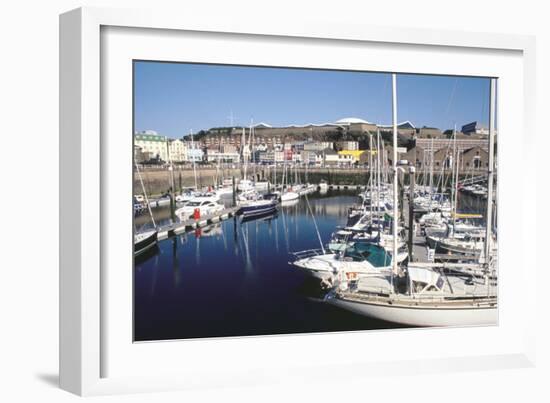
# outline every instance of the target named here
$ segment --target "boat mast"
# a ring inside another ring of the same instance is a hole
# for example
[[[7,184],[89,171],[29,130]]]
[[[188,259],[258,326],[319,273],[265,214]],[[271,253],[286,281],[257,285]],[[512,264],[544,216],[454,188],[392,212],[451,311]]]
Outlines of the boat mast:
[[[250,148],[251,158],[250,156],[253,166],[253,175],[254,179],[253,181],[255,184],[256,180],[256,167],[255,152],[253,151],[255,146],[255,129],[253,123],[253,119],[251,119],[251,128],[250,141],[251,145]]]
[[[380,217],[380,194],[381,190],[380,186],[381,182],[381,171],[380,142],[380,132],[378,128],[377,129],[377,195],[376,200],[377,204],[376,209],[377,207],[377,218],[379,221]]]
[[[434,155],[434,141],[432,137],[430,147],[430,169],[429,184],[430,190],[429,188],[430,200],[430,208],[431,206],[431,201],[433,198],[432,193],[433,195],[433,175]]]
[[[372,163],[373,165],[372,150],[372,135],[369,131],[369,181],[370,213],[370,222],[372,226],[373,220],[373,201],[374,203],[373,190],[374,186],[373,185],[373,170]]]
[[[492,198],[493,192],[494,149],[495,126],[496,108],[496,79],[491,77],[490,84],[490,101],[489,124],[489,150],[488,173],[488,186],[487,201],[486,224],[485,253],[485,260],[487,264],[489,261],[491,249],[492,229],[492,206],[493,202]]]
[[[246,132],[244,126],[243,129],[243,141],[244,139],[243,146],[243,156],[244,168],[244,172],[243,179],[246,180],[247,178],[247,169],[248,161],[247,157],[245,153],[248,147],[248,146],[246,143]],[[250,132],[249,135],[250,137]]]
[[[195,190],[198,191],[197,178],[196,171],[196,167],[195,162],[196,158],[195,151],[193,151],[192,156],[192,161],[194,177],[195,186]],[[193,131],[191,128],[191,144],[192,150],[195,150],[194,143]]]
[[[453,135],[454,139],[453,148],[453,154],[456,159],[456,174],[452,190],[453,198],[453,209],[454,213],[452,219],[453,217],[453,232],[456,225],[456,218],[458,207],[458,192],[459,170],[459,156],[460,154],[456,147],[456,124],[455,122]]]
[[[277,165],[275,157],[275,151],[273,151],[274,159],[273,175],[272,179],[273,179],[274,192],[278,191],[277,190]]]
[[[154,227],[157,228],[156,223],[154,219],[150,204],[141,174],[137,161],[134,160],[135,167],[139,178],[143,193],[150,217]]]
[[[393,266],[392,271],[392,292],[393,290],[393,277],[398,273],[397,254],[398,246],[397,248],[398,215],[398,183],[397,160],[397,105],[396,82],[396,74],[392,72],[392,112],[393,134],[393,208],[393,257],[392,262]]]
[[[460,154],[458,151],[456,154],[456,175],[454,183],[454,193],[453,208],[454,212],[453,217],[453,234],[456,226],[456,222],[458,207],[458,186],[459,180],[460,158]]]

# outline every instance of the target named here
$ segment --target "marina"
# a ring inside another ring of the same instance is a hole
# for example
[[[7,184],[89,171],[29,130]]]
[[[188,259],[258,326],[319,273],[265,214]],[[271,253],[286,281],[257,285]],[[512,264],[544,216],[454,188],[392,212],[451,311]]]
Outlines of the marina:
[[[134,341],[390,329],[404,327],[431,327],[496,325],[498,321],[498,239],[495,105],[496,101],[496,79],[487,79],[489,119],[488,128],[473,122],[462,126],[462,134],[455,128],[444,132],[430,127],[415,128],[409,121],[397,122],[397,74],[389,74],[391,86],[391,125],[383,125],[352,117],[317,125],[273,127],[263,122],[217,128],[188,134],[191,141],[169,140],[150,131],[137,132],[134,163]],[[295,131],[309,129],[307,141],[297,141]],[[265,137],[268,133],[286,136],[281,139]]]
[[[364,317],[325,302],[326,289],[320,287],[319,282],[290,265],[293,252],[320,248],[305,197],[296,201],[280,204],[277,213],[248,220],[234,213],[236,207],[227,207],[232,216],[219,215],[220,222],[208,221],[216,217],[203,217],[201,221],[190,219],[181,225],[170,226],[170,210],[168,206],[153,209],[153,213],[160,226],[158,245],[135,261],[135,288],[136,340],[149,340],[223,336],[335,331],[373,330],[402,327],[398,324]],[[359,202],[358,190],[330,190],[311,193],[308,197],[323,243],[329,243],[335,229],[344,227],[348,220],[349,207]],[[425,238],[420,235],[414,235],[414,260],[430,265]],[[485,205],[484,200],[465,194],[460,200],[460,211],[481,212]],[[435,255],[435,259],[450,268],[456,260],[447,255]],[[477,264],[459,264],[462,270],[477,271]],[[148,222],[146,215],[136,218],[137,225]],[[210,301],[222,301],[223,307]],[[233,202],[230,198],[225,200],[229,206]]]
[[[134,273],[135,295],[135,340],[150,340],[224,336],[356,330],[365,329],[365,319],[323,303],[323,292],[318,289],[318,284],[288,264],[293,251],[318,247],[315,231],[305,199],[301,198],[298,202],[281,205],[276,214],[249,220],[236,216],[216,224],[183,233],[160,242],[148,255],[136,260]],[[327,243],[334,228],[345,224],[347,219],[347,206],[358,199],[352,192],[332,192],[311,194],[309,199],[323,238]],[[374,320],[367,323],[366,328],[377,329],[400,326]],[[169,218],[169,208],[155,210],[155,214],[161,223]]]

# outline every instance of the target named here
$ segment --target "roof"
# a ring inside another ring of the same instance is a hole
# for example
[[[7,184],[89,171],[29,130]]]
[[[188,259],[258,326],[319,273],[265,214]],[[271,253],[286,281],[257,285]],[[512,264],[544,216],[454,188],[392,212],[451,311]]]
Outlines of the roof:
[[[487,126],[479,123],[476,121],[474,121],[463,125],[462,127],[462,131],[464,131],[466,129],[487,129]]]
[[[140,133],[141,134],[135,134],[135,140],[140,141],[151,141],[166,142],[167,138],[164,136],[148,134],[144,134]]]
[[[295,124],[291,124],[284,127],[293,128],[298,128],[317,127],[337,126],[339,126],[338,124],[325,122],[325,123],[316,124],[312,123],[309,123],[301,125]]]
[[[400,129],[415,129],[415,126],[408,120],[397,124],[397,128]],[[392,125],[378,125],[378,127],[383,128],[391,128],[394,126]]]
[[[476,146],[473,146],[463,150],[462,153],[465,154],[468,152],[473,151],[471,150],[479,149],[479,150],[484,152],[485,153],[489,153],[484,148],[479,145],[474,145]]]
[[[268,124],[263,122],[260,122],[252,126],[255,128],[272,128],[272,126]]]
[[[372,124],[372,123],[367,121],[360,118],[352,117],[347,117],[336,121],[335,123],[339,125],[361,124]]]

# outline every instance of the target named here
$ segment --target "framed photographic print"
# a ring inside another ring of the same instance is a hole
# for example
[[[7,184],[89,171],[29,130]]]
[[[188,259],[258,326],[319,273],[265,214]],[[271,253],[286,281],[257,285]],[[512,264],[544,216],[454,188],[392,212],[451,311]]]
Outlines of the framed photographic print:
[[[241,27],[235,22],[129,10],[81,9],[61,15],[61,153],[60,378],[63,388],[82,395],[291,381],[297,377],[320,380],[388,373],[527,366],[532,358],[530,278],[536,271],[535,255],[528,253],[529,215],[527,196],[507,183],[533,186],[534,177],[518,179],[517,161],[528,161],[532,153],[533,41],[530,37],[365,27],[311,22],[281,26],[264,21]],[[524,217],[522,228],[512,223]]]

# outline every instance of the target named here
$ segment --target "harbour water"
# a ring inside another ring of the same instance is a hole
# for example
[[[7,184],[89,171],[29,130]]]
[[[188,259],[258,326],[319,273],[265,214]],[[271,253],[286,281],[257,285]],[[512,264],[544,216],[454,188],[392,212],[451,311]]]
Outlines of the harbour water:
[[[330,191],[324,195],[317,193],[309,195],[309,203],[314,214],[313,220],[304,197],[289,205],[279,205],[278,214],[249,221],[236,217],[214,225],[159,242],[158,246],[135,262],[134,277],[134,341],[141,341],[234,336],[385,329],[400,327],[393,323],[383,322],[354,314],[323,302],[323,294],[317,281],[309,278],[288,263],[292,252],[321,248],[315,227],[316,222],[323,244],[327,243],[335,229],[346,224],[348,207],[357,202],[357,193]],[[461,196],[464,211],[483,212],[483,201]],[[158,222],[168,218],[168,209],[156,209],[155,214]],[[136,225],[144,224],[138,217]]]

